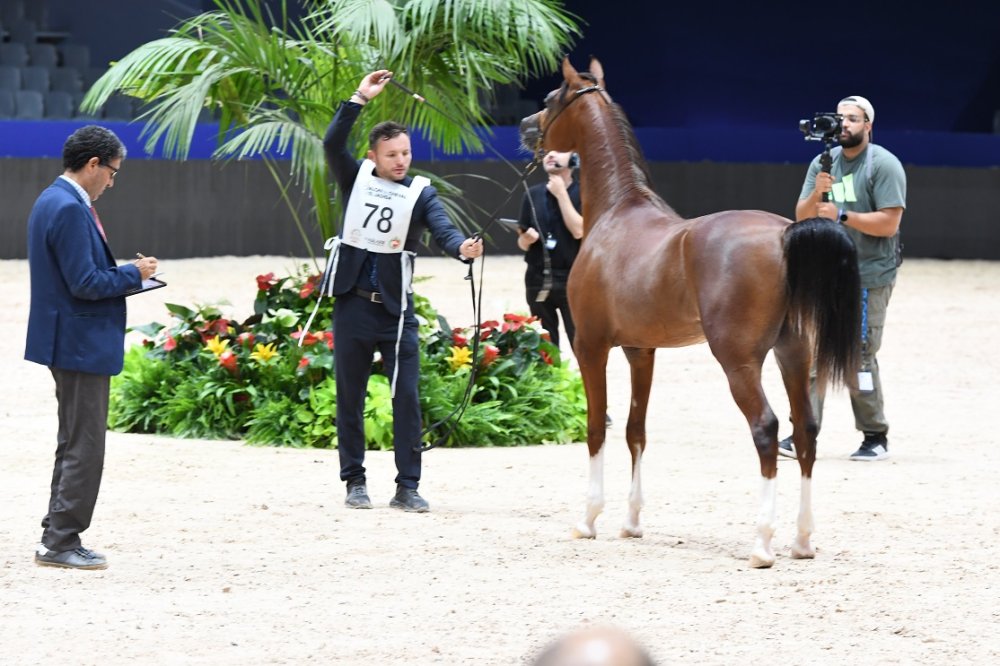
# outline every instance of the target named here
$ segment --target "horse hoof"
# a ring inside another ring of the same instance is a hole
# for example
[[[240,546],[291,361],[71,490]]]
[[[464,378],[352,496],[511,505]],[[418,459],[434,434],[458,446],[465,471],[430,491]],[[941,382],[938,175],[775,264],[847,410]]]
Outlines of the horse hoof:
[[[759,569],[760,568],[768,568],[772,567],[775,561],[775,557],[773,555],[761,553],[753,553],[750,557],[749,564],[751,568]]]
[[[643,538],[643,531],[641,527],[628,527],[626,526],[621,528],[620,537],[625,538]]]
[[[572,529],[571,534],[572,538],[577,539],[596,539],[596,530],[583,526],[577,526]]]
[[[798,544],[793,544],[790,550],[791,559],[814,559],[816,554],[815,549],[810,545],[802,546]]]

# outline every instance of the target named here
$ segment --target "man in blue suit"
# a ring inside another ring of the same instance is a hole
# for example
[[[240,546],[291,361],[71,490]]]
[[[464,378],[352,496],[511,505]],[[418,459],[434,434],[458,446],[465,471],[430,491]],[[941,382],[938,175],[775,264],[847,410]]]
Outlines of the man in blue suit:
[[[333,317],[335,372],[337,394],[336,419],[341,478],[347,485],[346,507],[358,509],[371,509],[365,474],[364,404],[374,351],[379,349],[392,387],[394,449],[397,488],[389,506],[409,512],[428,512],[429,504],[418,492],[421,473],[421,442],[422,418],[418,392],[419,366],[418,322],[413,311],[412,281],[414,254],[422,232],[429,230],[437,245],[452,257],[468,261],[482,255],[484,245],[480,239],[466,238],[454,227],[428,178],[407,176],[412,158],[408,128],[391,121],[381,122],[370,131],[366,159],[359,163],[347,146],[349,134],[366,103],[383,91],[392,74],[387,70],[378,70],[364,77],[350,99],[340,105],[323,140],[327,159],[346,205],[341,234],[332,240],[331,259],[327,267],[330,291],[336,298]]]
[[[113,131],[93,125],[76,130],[65,142],[63,150],[64,173],[38,197],[28,220],[28,254],[30,271],[31,297],[25,359],[48,366],[55,380],[58,415],[57,447],[48,510],[42,522],[43,534],[34,559],[40,565],[82,569],[105,569],[106,557],[82,546],[79,534],[89,527],[99,490],[104,461],[110,377],[122,371],[126,320],[125,293],[137,288],[156,271],[157,259],[143,256],[131,263],[117,266],[92,202],[113,185],[127,151]]]

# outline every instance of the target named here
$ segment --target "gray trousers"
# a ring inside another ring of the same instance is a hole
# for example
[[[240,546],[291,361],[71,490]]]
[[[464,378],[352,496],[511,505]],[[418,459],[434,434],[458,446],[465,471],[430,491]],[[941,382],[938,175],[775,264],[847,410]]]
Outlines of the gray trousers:
[[[50,368],[55,382],[58,407],[58,423],[57,446],[47,515],[42,520],[43,533],[41,541],[49,550],[60,552],[75,549],[81,545],[79,534],[87,529],[90,525],[100,486],[104,463],[110,381],[110,377],[54,368]]]
[[[867,322],[867,340],[862,350],[862,369],[872,372],[873,391],[861,391],[854,389],[849,390],[856,429],[865,433],[888,434],[889,425],[884,413],[884,401],[877,356],[881,345],[887,310],[894,283],[886,286],[868,289]],[[822,424],[823,405],[826,387],[817,387],[815,367],[810,377],[810,396],[814,413],[818,427]]]

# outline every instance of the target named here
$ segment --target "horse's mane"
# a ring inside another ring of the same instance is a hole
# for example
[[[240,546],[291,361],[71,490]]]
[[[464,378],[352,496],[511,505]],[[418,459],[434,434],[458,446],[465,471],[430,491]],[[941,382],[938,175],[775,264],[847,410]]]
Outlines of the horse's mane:
[[[645,159],[632,127],[620,105],[612,102],[610,106],[613,119],[620,134],[633,170],[634,181],[626,190],[635,190],[652,204],[669,214],[680,217],[653,189],[647,163]],[[622,195],[627,193],[623,191],[617,194]]]

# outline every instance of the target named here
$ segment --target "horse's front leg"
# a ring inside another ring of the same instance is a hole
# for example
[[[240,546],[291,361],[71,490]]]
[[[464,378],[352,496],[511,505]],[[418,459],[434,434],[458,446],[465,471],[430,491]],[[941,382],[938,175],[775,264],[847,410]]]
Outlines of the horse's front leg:
[[[604,493],[603,482],[604,460],[603,449],[606,433],[607,396],[606,391],[606,371],[608,348],[599,349],[589,348],[580,340],[580,332],[578,328],[575,349],[587,398],[588,408],[587,420],[588,428],[587,440],[588,446],[590,475],[586,500],[585,518],[572,529],[572,538],[596,538],[596,520],[604,508]]]
[[[584,519],[573,528],[572,533],[573,538],[586,538],[591,539],[596,538],[596,519],[604,509],[603,470],[604,463],[603,459],[604,455],[602,447],[597,453],[590,456],[590,475],[586,500],[586,509]]]
[[[623,348],[631,369],[632,399],[626,429],[626,438],[631,456],[631,482],[628,500],[628,513],[620,533],[622,537],[640,538],[644,535],[640,522],[640,512],[644,503],[641,482],[641,463],[646,443],[646,433],[645,428],[647,409],[653,374],[655,349]]]

